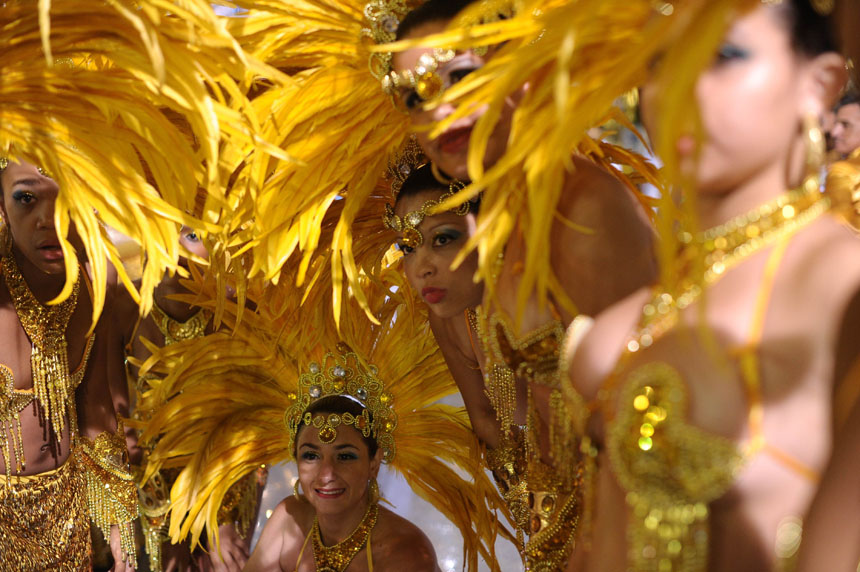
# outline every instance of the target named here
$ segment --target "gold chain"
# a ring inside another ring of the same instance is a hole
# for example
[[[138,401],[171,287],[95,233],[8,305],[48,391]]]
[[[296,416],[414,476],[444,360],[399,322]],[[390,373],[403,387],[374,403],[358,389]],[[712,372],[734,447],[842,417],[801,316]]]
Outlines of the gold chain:
[[[205,333],[205,329],[208,324],[212,314],[209,310],[202,308],[190,318],[184,322],[180,322],[170,317],[155,303],[153,303],[152,310],[152,316],[155,323],[165,338],[165,346],[178,342],[203,337]]]
[[[318,520],[315,516],[312,531],[314,558],[317,572],[343,572],[358,552],[367,544],[371,531],[377,522],[378,508],[377,503],[370,503],[364,516],[356,528],[347,538],[331,547],[323,546]]]
[[[2,272],[19,320],[32,345],[30,364],[35,398],[42,404],[45,420],[51,423],[56,436],[60,437],[65,427],[65,414],[74,409],[74,388],[69,369],[65,333],[76,306],[80,287],[80,272],[69,297],[58,305],[47,307],[42,305],[31,292],[16,263],[13,254],[2,258]]]
[[[800,188],[787,193],[723,224],[703,232],[698,237],[682,236],[681,241],[686,244],[681,253],[681,259],[689,262],[695,260],[698,255],[704,254],[704,267],[699,280],[688,278],[682,281],[676,295],[666,292],[658,293],[643,309],[643,325],[636,338],[629,340],[627,350],[632,353],[650,346],[657,338],[674,325],[678,310],[686,308],[701,295],[703,288],[715,282],[730,269],[757,252],[794,233],[811,223],[827,211],[831,200],[816,189],[811,191]]]

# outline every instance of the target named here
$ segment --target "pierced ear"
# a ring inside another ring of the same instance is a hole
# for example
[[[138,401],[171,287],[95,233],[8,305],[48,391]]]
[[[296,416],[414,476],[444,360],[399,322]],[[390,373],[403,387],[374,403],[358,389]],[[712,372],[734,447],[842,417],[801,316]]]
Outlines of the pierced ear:
[[[803,102],[804,107],[802,111],[820,116],[834,104],[845,86],[849,77],[846,67],[846,61],[842,56],[834,52],[828,52],[817,56],[809,62],[809,87]]]
[[[383,457],[383,452],[381,448],[379,448],[374,456],[371,460],[371,464],[370,471],[373,478],[377,477],[382,463]]]

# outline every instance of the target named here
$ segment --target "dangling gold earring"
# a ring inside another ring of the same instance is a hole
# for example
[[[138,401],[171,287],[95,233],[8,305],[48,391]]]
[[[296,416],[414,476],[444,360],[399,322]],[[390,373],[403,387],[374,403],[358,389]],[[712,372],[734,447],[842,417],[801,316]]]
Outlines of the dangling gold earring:
[[[12,251],[12,239],[10,230],[8,224],[4,219],[0,219],[0,256],[10,255]]]
[[[378,503],[380,498],[380,493],[377,481],[375,477],[369,481],[368,491],[369,489],[369,499],[371,505]]]
[[[805,175],[803,183],[804,190],[808,192],[821,191],[820,179],[821,171],[825,163],[826,155],[826,148],[824,135],[817,117],[811,113],[804,116],[803,124],[804,134],[804,141],[806,154]]]
[[[307,502],[307,499],[300,493],[299,488],[300,482],[297,478],[293,486],[294,494],[295,497],[301,501],[306,502]]]

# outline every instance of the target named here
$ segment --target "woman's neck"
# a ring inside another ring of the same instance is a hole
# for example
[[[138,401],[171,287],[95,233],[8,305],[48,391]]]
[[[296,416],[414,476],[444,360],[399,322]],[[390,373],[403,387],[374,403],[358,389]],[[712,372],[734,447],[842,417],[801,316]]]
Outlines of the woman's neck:
[[[156,287],[154,293],[155,302],[162,311],[169,317],[179,322],[183,322],[188,320],[198,312],[200,308],[189,304],[172,299],[169,297],[175,294],[187,294],[191,293],[180,283],[180,276],[175,272],[172,276],[166,275],[162,281]]]
[[[317,520],[319,525],[321,537],[325,546],[329,547],[341,542],[350,536],[360,524],[367,511],[368,505],[366,501],[359,504],[347,511],[337,514],[323,515],[317,514]]]
[[[719,194],[698,193],[696,198],[699,223],[702,229],[712,228],[722,224],[778,197],[801,184],[802,176],[787,176],[785,167],[780,165],[775,166],[748,179],[735,187],[731,191]],[[788,186],[785,180],[797,180],[794,185]]]
[[[65,273],[55,274],[50,274],[43,271],[36,266],[13,245],[11,254],[14,258],[23,278],[30,290],[38,301],[44,305],[58,296],[62,290],[65,283],[66,276]]]

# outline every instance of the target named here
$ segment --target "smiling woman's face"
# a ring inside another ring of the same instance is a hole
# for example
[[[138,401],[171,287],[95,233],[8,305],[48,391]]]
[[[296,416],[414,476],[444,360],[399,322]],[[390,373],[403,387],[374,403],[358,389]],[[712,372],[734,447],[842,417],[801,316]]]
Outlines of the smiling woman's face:
[[[436,139],[431,139],[428,130],[431,125],[449,116],[455,109],[453,105],[445,104],[426,109],[423,101],[413,89],[404,89],[397,95],[408,110],[419,143],[430,160],[449,176],[461,180],[468,180],[467,161],[469,140],[475,123],[486,112],[486,107],[481,107],[470,115],[457,121],[449,127]],[[508,98],[488,143],[483,166],[489,168],[496,163],[506,150],[511,127],[512,116],[516,105],[516,98]],[[437,71],[445,89],[458,82],[470,73],[485,66],[486,60],[470,51],[459,53],[450,61],[441,64]],[[395,53],[392,64],[397,73],[415,69],[421,56],[434,50],[419,47]],[[448,22],[444,20],[427,22],[412,29],[403,39],[418,38],[444,31]]]
[[[365,507],[369,482],[377,476],[382,458],[382,450],[377,450],[376,456],[370,457],[368,447],[359,431],[350,426],[343,424],[337,428],[337,436],[331,443],[325,443],[319,439],[319,430],[312,426],[304,426],[299,430],[296,440],[296,454],[299,480],[305,497],[315,509],[317,514],[329,516],[354,512]]]
[[[10,162],[0,174],[0,183],[2,183],[2,205],[3,217],[9,229],[16,250],[38,269],[47,274],[59,274],[65,272],[64,259],[54,222],[54,209],[59,189],[55,181],[41,173],[36,166],[26,163]]]

